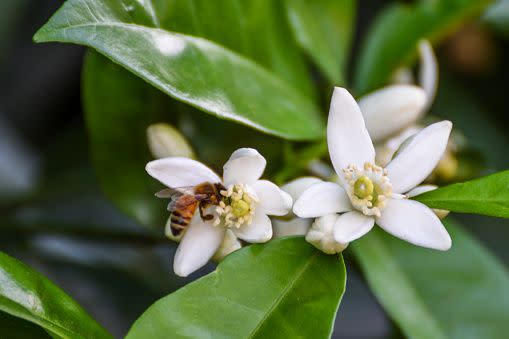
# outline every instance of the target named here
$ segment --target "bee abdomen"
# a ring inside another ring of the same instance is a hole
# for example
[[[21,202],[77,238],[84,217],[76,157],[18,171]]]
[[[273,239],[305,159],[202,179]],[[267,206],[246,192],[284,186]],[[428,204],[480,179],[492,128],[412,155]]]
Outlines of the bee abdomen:
[[[192,216],[183,215],[178,211],[174,211],[171,215],[170,219],[171,221],[171,230],[173,235],[176,236],[181,235],[182,231],[186,229],[189,224],[191,220]]]

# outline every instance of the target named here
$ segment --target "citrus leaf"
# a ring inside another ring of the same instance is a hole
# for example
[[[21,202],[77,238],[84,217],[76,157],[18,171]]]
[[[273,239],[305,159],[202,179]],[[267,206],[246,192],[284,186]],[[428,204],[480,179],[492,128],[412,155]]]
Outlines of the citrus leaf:
[[[504,171],[463,183],[458,183],[446,186],[420,195],[412,198],[433,208],[449,210],[451,211],[475,214],[480,214],[499,217],[509,218],[509,171]]]
[[[264,245],[252,245],[236,252],[227,257],[214,272],[159,300],[153,305],[135,322],[127,336],[128,339],[137,338],[158,337],[187,338],[191,337],[238,338],[326,338],[330,336],[338,307],[345,288],[346,274],[342,257],[325,255],[300,238],[275,239]]]
[[[34,37],[35,42],[63,42],[80,44],[91,47],[145,80],[165,93],[177,99],[223,119],[232,120],[283,138],[298,140],[318,139],[323,136],[323,123],[319,115],[319,111],[312,99],[272,72],[251,60],[208,40],[201,38],[169,31],[160,28],[147,26],[150,16],[157,16],[150,2],[136,2],[132,5],[125,5],[123,1],[116,0],[102,1],[68,0],[56,13],[45,26],[38,31]]]

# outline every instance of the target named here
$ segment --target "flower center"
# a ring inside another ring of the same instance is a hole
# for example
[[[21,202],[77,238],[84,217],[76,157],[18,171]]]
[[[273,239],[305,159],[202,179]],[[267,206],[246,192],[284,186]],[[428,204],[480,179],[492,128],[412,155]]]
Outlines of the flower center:
[[[249,213],[250,209],[250,205],[244,200],[236,200],[231,203],[233,215],[238,218],[246,216]]]
[[[387,171],[380,167],[370,163],[365,163],[364,167],[360,169],[353,165],[349,165],[346,169],[343,169],[343,179],[345,183],[347,193],[353,206],[364,214],[370,216],[375,216],[380,217],[382,209],[385,208],[386,200],[392,196],[392,187],[387,176]]]
[[[230,185],[229,189],[219,192],[224,197],[216,209],[217,217],[214,222],[214,225],[219,225],[222,221],[226,227],[234,227],[239,228],[242,226],[251,224],[255,209],[255,206],[258,201],[257,197],[249,189],[247,185],[241,184]]]

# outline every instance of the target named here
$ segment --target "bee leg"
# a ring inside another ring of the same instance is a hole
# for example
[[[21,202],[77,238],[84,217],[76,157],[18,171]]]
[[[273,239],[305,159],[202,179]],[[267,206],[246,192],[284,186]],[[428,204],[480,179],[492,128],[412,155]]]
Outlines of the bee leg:
[[[199,209],[200,215],[203,221],[204,220],[212,220],[214,216],[210,214],[204,214],[204,207],[205,207],[200,201]]]

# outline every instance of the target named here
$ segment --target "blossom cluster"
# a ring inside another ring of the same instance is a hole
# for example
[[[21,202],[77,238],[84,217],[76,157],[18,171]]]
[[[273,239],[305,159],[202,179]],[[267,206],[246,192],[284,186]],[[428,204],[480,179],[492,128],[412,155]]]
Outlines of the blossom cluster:
[[[272,182],[261,179],[267,161],[256,149],[242,148],[235,151],[224,165],[222,177],[198,161],[185,157],[165,157],[148,163],[146,169],[149,174],[172,190],[169,211],[181,218],[169,218],[166,230],[167,236],[180,242],[174,260],[174,271],[181,276],[186,276],[203,266],[211,259],[220,260],[246,243],[264,243],[275,237],[304,234],[306,240],[324,252],[330,254],[341,252],[353,241],[368,233],[376,224],[388,233],[416,245],[444,251],[451,247],[451,238],[438,217],[447,212],[433,210],[410,198],[436,187],[428,185],[419,186],[434,170],[447,152],[452,123],[448,121],[437,122],[426,127],[416,125],[431,105],[436,88],[437,78],[436,62],[429,43],[423,41],[419,47],[422,63],[419,85],[408,84],[408,70],[399,71],[397,77],[398,84],[388,86],[356,101],[345,88],[336,87],[332,96],[327,125],[327,144],[335,175],[328,178],[305,177],[294,180],[280,187]],[[185,191],[184,187],[195,187],[209,183],[210,191]],[[183,231],[180,237],[176,237],[172,228],[176,222]],[[190,212],[189,218],[181,217]]]

